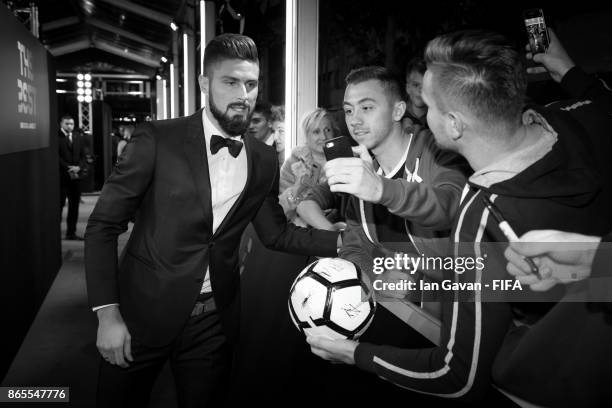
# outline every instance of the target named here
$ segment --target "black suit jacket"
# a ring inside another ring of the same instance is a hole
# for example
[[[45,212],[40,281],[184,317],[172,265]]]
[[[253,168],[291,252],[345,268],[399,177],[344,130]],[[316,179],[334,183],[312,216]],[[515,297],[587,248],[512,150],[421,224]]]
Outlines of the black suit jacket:
[[[77,132],[72,132],[72,145],[69,143],[68,138],[60,129],[58,132],[58,147],[60,171],[60,179],[62,183],[71,181],[68,171],[68,166],[78,166],[84,169],[86,165],[86,155],[85,140],[79,136]]]
[[[146,123],[137,129],[113,172],[104,186],[96,206],[88,221],[85,238],[85,258],[88,294],[91,307],[119,302],[121,313],[132,335],[141,342],[153,346],[168,344],[172,341],[186,322],[200,292],[207,265],[210,265],[210,277],[214,296],[226,333],[231,339],[238,333],[239,287],[238,247],[241,236],[248,223],[252,222],[263,243],[270,248],[310,255],[336,256],[337,233],[299,228],[288,223],[278,202],[278,188],[279,172],[275,150],[252,138],[244,138],[248,164],[248,176],[244,190],[216,232],[212,234],[211,192],[201,110],[190,117]],[[136,215],[134,227],[121,259],[117,263],[117,236],[126,231],[128,221]]]

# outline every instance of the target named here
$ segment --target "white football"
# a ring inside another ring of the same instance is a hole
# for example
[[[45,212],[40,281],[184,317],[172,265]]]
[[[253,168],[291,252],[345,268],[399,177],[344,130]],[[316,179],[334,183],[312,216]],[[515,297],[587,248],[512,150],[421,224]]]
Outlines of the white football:
[[[376,306],[370,287],[364,281],[365,277],[358,266],[351,262],[340,258],[323,258],[307,266],[296,278],[291,288],[288,305],[291,318],[298,329],[307,335],[317,335],[324,336],[334,339],[356,339],[367,329],[373,318]]]

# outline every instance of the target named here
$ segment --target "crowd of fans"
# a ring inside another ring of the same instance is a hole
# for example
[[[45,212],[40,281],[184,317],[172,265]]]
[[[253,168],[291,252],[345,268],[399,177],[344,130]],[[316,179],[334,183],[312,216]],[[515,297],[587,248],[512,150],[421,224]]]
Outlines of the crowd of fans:
[[[583,280],[589,278],[599,241],[611,231],[612,168],[605,158],[611,147],[609,135],[612,93],[605,83],[577,68],[551,29],[551,42],[546,54],[526,55],[536,65],[528,70],[545,71],[566,90],[569,99],[544,106],[528,105],[526,95],[528,69],[521,62],[521,54],[502,36],[486,31],[466,31],[440,36],[430,42],[423,56],[409,61],[403,82],[383,67],[362,67],[347,75],[343,106],[349,135],[356,144],[355,157],[326,162],[322,149],[324,141],[339,135],[338,127],[326,110],[320,107],[304,116],[300,130],[306,143],[295,148],[280,170],[279,200],[289,221],[301,226],[342,231],[343,243],[338,255],[357,263],[373,280],[372,258],[400,253],[431,256],[450,253],[464,242],[473,248],[463,255],[480,256],[483,243],[507,243],[491,249],[485,270],[461,274],[424,271],[412,274],[396,270],[384,272],[382,278],[389,282],[409,280],[451,281],[490,284],[493,280],[516,279],[525,286],[525,298],[506,301],[481,301],[479,290],[469,302],[427,302],[411,293],[396,291],[375,293],[381,300],[387,297],[419,305],[440,321],[440,343],[434,345],[383,307],[378,309],[373,325],[359,341],[307,338],[313,353],[325,359],[350,364],[404,388],[429,395],[466,400],[470,403],[499,402],[500,391],[507,403],[565,406],[576,404],[597,405],[611,396],[603,382],[609,360],[606,345],[612,338],[609,307],[589,300],[592,294]],[[509,238],[487,206],[492,202],[518,236]],[[609,276],[608,254],[601,246],[596,277]],[[375,378],[364,373],[363,377],[352,376],[346,381],[376,390]],[[584,295],[581,302],[567,300],[578,293]],[[566,252],[555,241],[572,244]],[[283,137],[274,137],[277,148]],[[532,297],[545,291],[546,297]],[[286,296],[286,287],[277,296]]]

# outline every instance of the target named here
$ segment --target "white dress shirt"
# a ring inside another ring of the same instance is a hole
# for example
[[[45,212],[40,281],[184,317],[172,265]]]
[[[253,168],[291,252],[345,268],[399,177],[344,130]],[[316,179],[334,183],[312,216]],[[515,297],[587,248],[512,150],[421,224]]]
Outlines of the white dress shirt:
[[[238,156],[234,158],[226,147],[220,149],[217,153],[213,155],[210,150],[210,142],[213,135],[218,135],[223,137],[223,133],[216,128],[210,120],[205,109],[203,109],[202,114],[205,142],[205,149],[207,157],[211,190],[211,201],[213,216],[213,227],[212,232],[214,234],[235,203],[245,187],[247,178],[247,163],[246,148],[243,146]],[[206,265],[206,272],[201,291],[201,293],[212,292],[210,280],[210,268]],[[105,307],[118,304],[114,303],[95,307],[92,309],[94,312]],[[239,136],[231,138],[235,140],[240,140]]]
[[[211,189],[211,200],[213,215],[213,235],[221,223],[225,218],[243,190],[246,184],[247,176],[247,163],[246,150],[244,145],[236,159],[232,156],[227,148],[223,148],[213,155],[210,150],[210,143],[212,135],[224,136],[212,123],[208,117],[206,109],[203,109],[203,123],[207,157]],[[201,292],[211,292],[210,277],[209,266],[207,269]],[[235,140],[240,140],[240,136],[231,138]]]

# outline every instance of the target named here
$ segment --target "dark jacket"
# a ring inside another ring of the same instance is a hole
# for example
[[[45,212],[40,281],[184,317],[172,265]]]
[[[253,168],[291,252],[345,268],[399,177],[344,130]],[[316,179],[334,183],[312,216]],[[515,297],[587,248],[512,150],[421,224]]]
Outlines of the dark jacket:
[[[433,136],[428,129],[413,135],[404,166],[404,177],[400,179],[391,179],[383,178],[383,190],[379,204],[387,208],[389,212],[405,219],[406,238],[413,242],[418,252],[428,255],[440,252],[441,237],[446,250],[447,237],[458,209],[461,190],[466,181],[467,165],[464,159],[454,153],[442,151],[437,147]],[[340,252],[341,257],[356,263],[372,278],[372,258],[394,252],[385,248],[388,243],[381,243],[377,236],[372,203],[363,202],[355,197],[349,196],[346,214],[347,229],[344,234],[343,246]]]
[[[252,222],[262,242],[270,248],[311,255],[332,256],[336,254],[337,232],[300,229],[287,223],[278,201],[279,170],[274,149],[251,138],[244,138],[248,164],[248,177],[244,190],[216,232],[212,234],[212,213],[210,185],[201,110],[189,117],[147,123],[138,128],[104,187],[86,228],[85,259],[89,303],[93,307],[117,302],[129,330],[136,339],[150,346],[162,346],[172,341],[187,321],[201,288],[208,264],[213,292],[226,334],[232,339],[238,333],[239,289],[238,247],[242,233],[248,224]],[[137,219],[121,260],[117,263],[117,236],[126,231],[128,222],[134,215]]]

